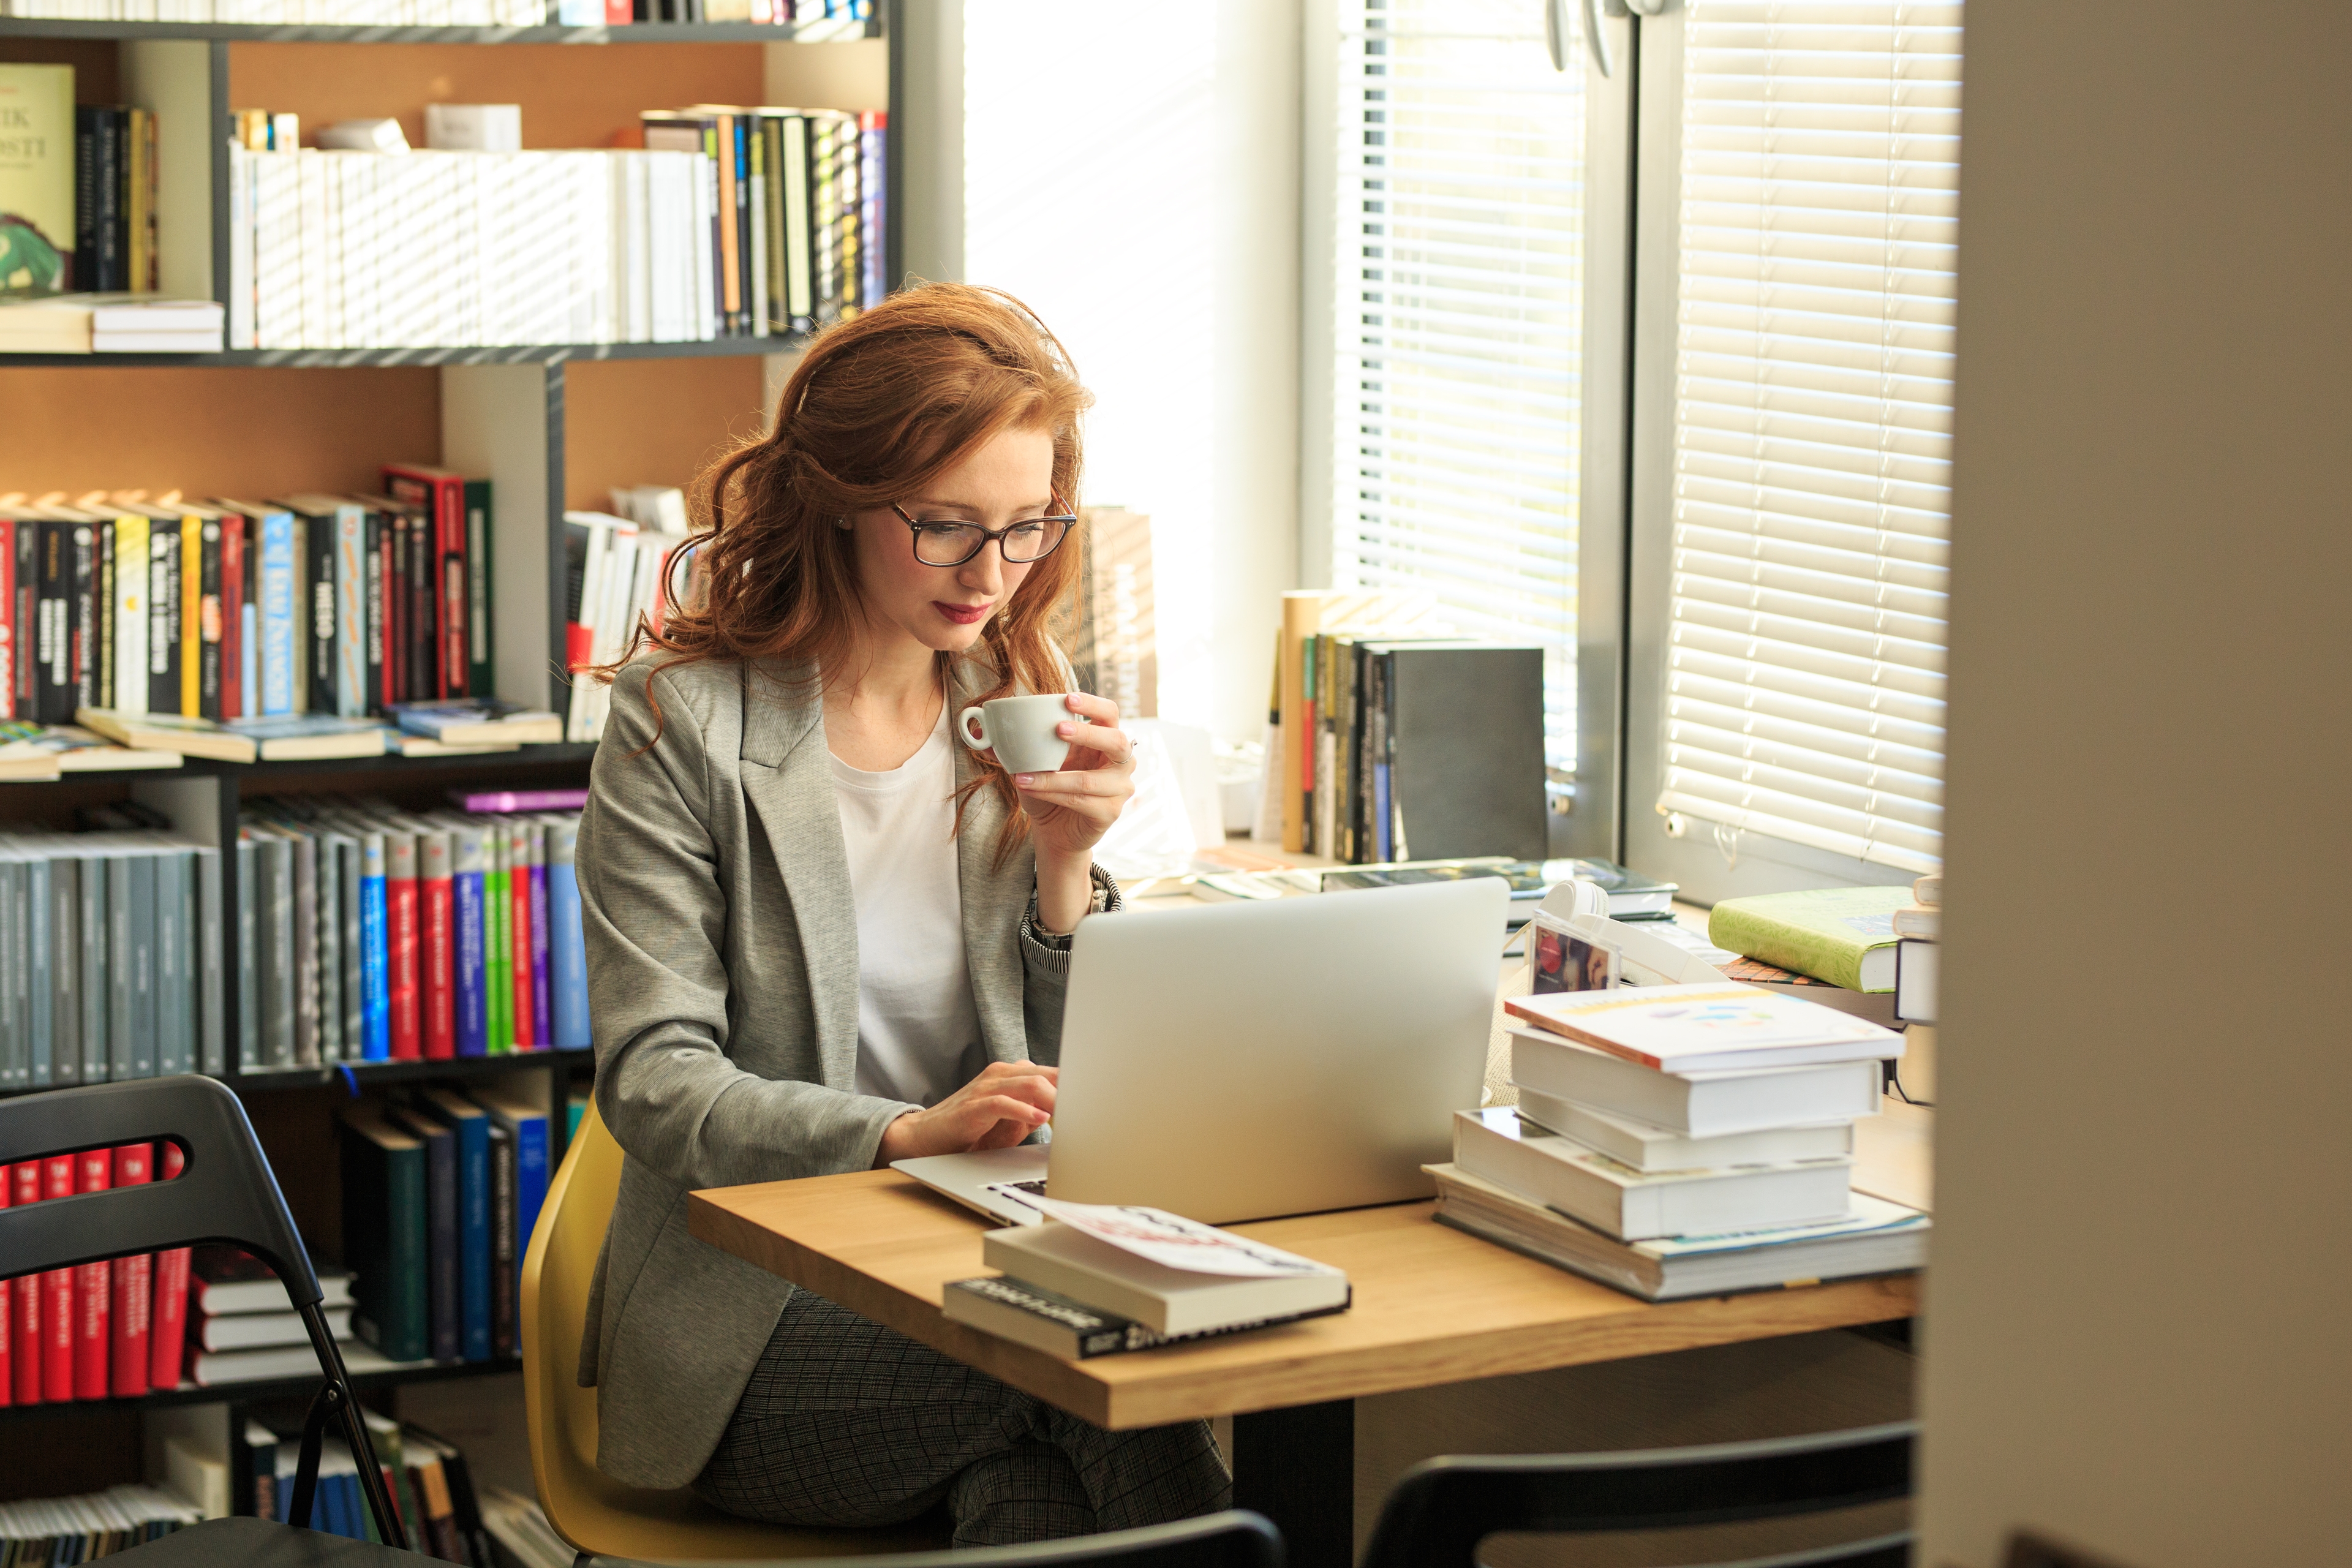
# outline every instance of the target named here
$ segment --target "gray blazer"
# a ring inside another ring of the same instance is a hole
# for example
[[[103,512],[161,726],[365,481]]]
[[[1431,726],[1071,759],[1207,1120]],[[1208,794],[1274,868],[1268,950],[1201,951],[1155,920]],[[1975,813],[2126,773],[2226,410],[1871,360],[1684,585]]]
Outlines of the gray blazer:
[[[579,1381],[599,1388],[599,1469],[627,1485],[668,1489],[688,1484],[711,1455],[792,1289],[783,1280],[688,1237],[685,1200],[691,1190],[870,1168],[885,1127],[910,1106],[856,1093],[859,963],[855,914],[819,700],[758,667],[705,663],[655,675],[650,655],[630,664],[616,679],[577,845],[600,1111],[626,1156],[587,1312]],[[1067,958],[1029,930],[1034,857],[1025,842],[999,867],[992,859],[1003,809],[985,790],[971,797],[958,847],[965,947],[984,1045],[992,1060],[1057,1059]],[[949,700],[960,708],[974,689],[966,665]],[[958,746],[958,783],[972,776],[973,758]]]

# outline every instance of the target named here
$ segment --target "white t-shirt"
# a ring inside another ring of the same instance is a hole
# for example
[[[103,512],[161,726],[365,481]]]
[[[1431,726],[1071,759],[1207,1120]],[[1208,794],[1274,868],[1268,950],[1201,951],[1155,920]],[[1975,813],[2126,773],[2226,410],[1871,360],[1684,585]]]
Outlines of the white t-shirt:
[[[976,1075],[986,1060],[966,959],[954,822],[954,744],[944,703],[938,724],[923,746],[902,766],[885,772],[865,772],[829,756],[855,905],[859,956],[857,1092],[926,1106],[933,1105]]]

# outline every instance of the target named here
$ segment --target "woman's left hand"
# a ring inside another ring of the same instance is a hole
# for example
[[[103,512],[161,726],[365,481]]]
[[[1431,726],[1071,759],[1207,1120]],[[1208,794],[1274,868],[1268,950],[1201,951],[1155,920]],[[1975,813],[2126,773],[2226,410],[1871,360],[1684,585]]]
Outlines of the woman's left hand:
[[[1093,722],[1081,722],[1075,717],[1061,721],[1056,732],[1072,745],[1063,771],[1012,775],[1032,820],[1033,840],[1040,855],[1074,858],[1082,866],[1133,795],[1134,753],[1130,739],[1118,727],[1118,709],[1109,699],[1075,692],[1066,698],[1073,715],[1083,715]]]

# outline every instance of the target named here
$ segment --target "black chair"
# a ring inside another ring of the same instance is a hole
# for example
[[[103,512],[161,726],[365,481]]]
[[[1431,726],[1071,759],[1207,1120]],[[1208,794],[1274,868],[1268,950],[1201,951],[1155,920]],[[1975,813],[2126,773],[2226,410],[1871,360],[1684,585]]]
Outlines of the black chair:
[[[1496,1532],[1590,1532],[1647,1530],[1753,1521],[1824,1511],[1908,1497],[1917,1424],[1907,1422],[1791,1438],[1616,1453],[1436,1458],[1415,1466],[1400,1479],[1382,1507],[1363,1568],[1472,1568],[1478,1542]],[[1909,1533],[1767,1560],[1775,1568],[1838,1564],[1854,1568],[1900,1568],[1908,1562]]]
[[[324,1380],[306,1420],[288,1517],[294,1526],[307,1526],[315,1493],[320,1448],[328,1422],[337,1421],[358,1463],[359,1479],[383,1542],[404,1549],[407,1539],[375,1465],[365,1423],[321,1307],[321,1290],[274,1174],[237,1099],[210,1078],[182,1076],[64,1089],[0,1100],[0,1163],[134,1142],[174,1142],[185,1155],[183,1173],[174,1179],[0,1209],[0,1273],[25,1274],[204,1242],[230,1243],[261,1258],[273,1269],[307,1329]],[[247,1520],[211,1522],[163,1538],[142,1551],[171,1544],[188,1561],[247,1561],[262,1533],[280,1533],[285,1562],[307,1561],[329,1540],[271,1522]],[[346,1542],[386,1561],[425,1561],[403,1551],[394,1559],[374,1544]]]
[[[1261,1515],[1236,1510],[1161,1525],[1030,1545],[845,1558],[797,1559],[775,1568],[1282,1568],[1284,1558],[1279,1532]],[[141,1555],[140,1568],[173,1568],[176,1561],[191,1567],[227,1560],[246,1568],[385,1568],[384,1549],[342,1538],[288,1531],[254,1519],[208,1521],[132,1550]],[[582,1554],[578,1568],[632,1568],[627,1560]],[[205,1556],[184,1550],[201,1537],[211,1537],[214,1551]]]

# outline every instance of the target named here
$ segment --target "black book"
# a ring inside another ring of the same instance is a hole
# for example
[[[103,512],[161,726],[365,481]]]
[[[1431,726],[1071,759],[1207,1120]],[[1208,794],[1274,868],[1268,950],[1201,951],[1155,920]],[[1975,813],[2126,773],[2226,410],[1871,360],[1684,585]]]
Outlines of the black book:
[[[337,515],[331,505],[304,497],[273,502],[285,507],[296,516],[303,565],[303,599],[297,606],[298,638],[307,638],[307,710],[312,714],[333,715],[339,713],[337,684],[338,651]]]
[[[519,1352],[519,1246],[517,1205],[517,1152],[513,1134],[493,1118],[488,1130],[490,1173],[490,1300],[493,1356],[503,1359]]]
[[[391,518],[373,503],[365,503],[362,546],[362,700],[365,712],[377,714],[394,699],[385,686],[385,649],[388,626],[386,596],[390,582],[384,542]]]
[[[95,108],[96,149],[94,237],[98,259],[96,289],[108,292],[128,289],[127,235],[122,200],[127,163],[125,142],[127,112],[114,106]]]
[[[38,567],[42,525],[37,520],[19,514],[16,521],[12,659],[13,704],[16,716],[29,719],[37,716]]]
[[[148,580],[148,711],[158,714],[182,715],[184,703],[182,677],[184,628],[182,518],[151,512]]]
[[[199,666],[197,687],[200,717],[215,721],[224,720],[224,611],[222,567],[222,523],[217,517],[206,517],[201,524],[198,595],[200,619],[198,647]]]
[[[425,1145],[427,1283],[430,1356],[436,1361],[455,1363],[462,1358],[462,1320],[458,1250],[459,1201],[457,1138],[454,1129],[408,1107],[394,1104],[384,1106],[384,1120]]]
[[[73,288],[85,292],[110,287],[103,281],[99,227],[101,211],[99,190],[101,169],[102,124],[107,112],[103,106],[81,105],[75,109],[76,165],[75,239]]]
[[[93,687],[98,694],[97,707],[112,707],[118,704],[118,683],[116,679],[115,597],[115,530],[111,518],[100,521],[92,529],[95,552],[93,614],[94,633],[88,641],[96,675]]]
[[[404,630],[408,638],[407,677],[406,689],[414,700],[430,700],[438,693],[434,659],[439,646],[436,584],[439,580],[434,569],[432,521],[421,508],[411,508],[406,518],[408,613]]]
[[[78,523],[53,520],[41,523],[37,581],[37,671],[34,717],[46,723],[71,723],[79,696],[79,684],[73,664],[74,635],[71,571],[72,533]]]
[[[1384,753],[1392,836],[1381,860],[1423,860],[1497,855],[1529,860],[1545,859],[1549,846],[1545,787],[1543,654],[1540,647],[1456,642],[1381,645],[1379,680],[1384,735],[1374,750],[1376,770]]]
[[[110,695],[100,680],[108,665],[99,643],[100,629],[109,623],[100,613],[97,602],[97,524],[77,523],[71,530],[68,556],[71,605],[69,609],[78,703],[84,705],[106,707]]]

